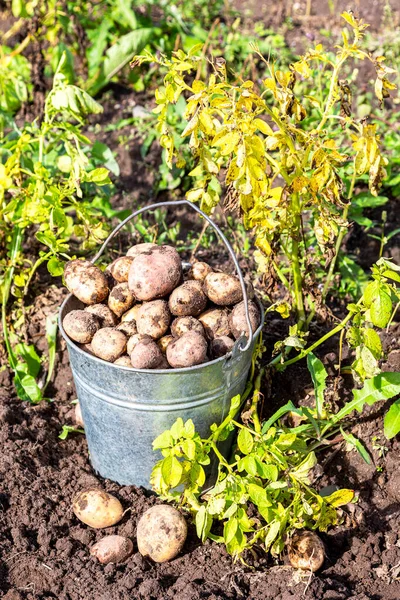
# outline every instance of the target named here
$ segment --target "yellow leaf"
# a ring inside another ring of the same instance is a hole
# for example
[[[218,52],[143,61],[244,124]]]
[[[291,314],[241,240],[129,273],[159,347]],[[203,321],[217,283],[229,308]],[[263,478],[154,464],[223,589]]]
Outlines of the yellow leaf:
[[[186,198],[191,202],[195,202],[197,201],[203,196],[204,192],[204,188],[195,188],[191,190],[189,190],[186,194]]]
[[[275,136],[270,136],[265,139],[265,144],[267,149],[270,150],[274,150],[279,147],[280,141],[279,137]]]
[[[310,77],[311,73],[311,71],[308,64],[306,60],[305,61],[304,59],[297,62],[293,63],[293,67],[295,71],[305,78],[306,78]]]
[[[203,110],[199,115],[198,120],[199,118],[200,129],[201,127],[202,131],[208,135],[213,135],[215,130],[214,124],[211,116],[207,111]]]
[[[259,131],[268,136],[273,135],[273,131],[269,125],[266,122],[259,118],[255,118],[253,122]]]
[[[238,144],[240,139],[240,135],[237,131],[229,132],[228,133],[225,129],[221,137],[219,132],[214,138],[211,143],[212,146],[216,146],[221,148],[221,155],[226,156],[232,153],[236,148]]]

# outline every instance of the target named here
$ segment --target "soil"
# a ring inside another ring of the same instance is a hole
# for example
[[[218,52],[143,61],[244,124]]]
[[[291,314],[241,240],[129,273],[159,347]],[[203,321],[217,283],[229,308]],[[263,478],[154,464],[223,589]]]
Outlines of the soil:
[[[316,575],[294,571],[288,564],[286,555],[275,561],[260,550],[256,556],[246,556],[247,565],[233,562],[222,546],[212,542],[200,544],[192,524],[182,553],[171,562],[156,566],[137,552],[135,533],[138,519],[145,510],[159,501],[152,493],[133,486],[122,487],[95,474],[91,467],[84,435],[71,433],[63,442],[58,437],[64,424],[73,425],[75,391],[64,341],[59,339],[54,378],[47,392],[51,401],[33,407],[16,398],[8,369],[0,370],[0,596],[6,600],[201,600],[285,600],[303,598],[307,600],[399,600],[400,593],[400,440],[384,440],[382,422],[388,403],[366,411],[353,430],[370,452],[373,462],[368,466],[357,454],[340,445],[322,454],[314,482],[317,490],[332,484],[356,490],[358,502],[345,508],[342,525],[321,536],[326,546],[327,558],[322,569]],[[96,137],[116,150],[121,171],[113,204],[116,209],[132,208],[150,201],[159,163],[159,149],[154,147],[145,159],[141,159],[139,141],[129,127]],[[295,26],[286,30],[287,39],[299,50],[313,33],[326,24],[329,13],[328,2],[312,1],[311,20],[303,19],[305,2],[292,3],[282,0],[273,5],[263,2],[236,2],[237,7],[256,10],[252,18],[276,26],[289,17]],[[81,524],[72,512],[72,499],[77,492],[90,487],[100,487],[118,497],[126,510],[123,520],[116,527],[98,531]],[[264,382],[264,418],[288,400],[306,404],[312,396],[311,380],[305,364],[300,363]],[[45,319],[62,301],[65,292],[52,286],[37,297],[30,313],[29,339],[34,342],[39,352],[46,352]],[[106,533],[124,535],[134,542],[134,553],[121,564],[100,565],[90,554],[90,547]],[[134,106],[148,105],[147,99],[120,89],[110,89],[104,103],[103,125],[131,115]],[[337,340],[322,347],[320,356],[329,371],[328,398],[339,406],[349,395],[351,381],[335,376],[334,365],[337,361]],[[348,251],[356,255],[365,269],[377,258],[379,246],[355,226],[346,241]],[[383,339],[386,356],[384,370],[400,371],[400,329],[393,326]],[[287,323],[268,315],[265,338],[268,349],[285,334]],[[382,24],[384,2],[370,2],[359,10],[376,31]],[[184,231],[193,229],[193,219],[184,212],[178,216]],[[207,250],[201,255],[215,265],[221,265],[221,254]],[[391,225],[398,228],[398,211],[393,201],[388,210]],[[349,7],[346,2],[337,1],[336,14]],[[117,142],[120,135],[126,135],[128,140],[123,146]],[[39,279],[42,290],[49,282]],[[5,359],[0,350],[0,361],[4,365]],[[398,251],[393,241],[392,253]]]

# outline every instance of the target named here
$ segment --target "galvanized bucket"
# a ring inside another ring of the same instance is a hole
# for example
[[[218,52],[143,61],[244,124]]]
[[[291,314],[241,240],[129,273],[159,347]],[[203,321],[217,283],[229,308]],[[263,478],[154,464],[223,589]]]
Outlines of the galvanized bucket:
[[[260,302],[261,324],[257,331],[247,339],[243,337],[237,340],[231,353],[210,362],[187,368],[156,370],[139,370],[110,363],[84,352],[66,334],[62,325],[63,319],[70,311],[85,307],[78,299],[70,294],[61,306],[59,321],[60,330],[67,344],[73,376],[82,413],[92,466],[97,473],[122,485],[135,485],[150,489],[150,476],[153,467],[162,455],[152,450],[152,441],[165,430],[170,428],[177,418],[192,419],[200,435],[208,437],[210,424],[221,422],[227,415],[232,397],[244,391],[256,339],[263,326],[263,311]],[[126,223],[143,212],[165,206],[188,205],[210,223],[224,243],[234,262],[241,284],[246,307],[248,327],[251,333],[246,288],[240,268],[230,244],[215,223],[196,206],[185,200],[152,204],[133,213],[118,225],[92,260],[94,264],[111,240]],[[229,452],[226,443],[222,451]]]

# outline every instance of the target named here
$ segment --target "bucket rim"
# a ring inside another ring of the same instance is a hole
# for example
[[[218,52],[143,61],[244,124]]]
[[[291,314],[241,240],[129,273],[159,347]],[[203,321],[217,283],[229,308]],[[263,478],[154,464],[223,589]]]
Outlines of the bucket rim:
[[[137,373],[160,374],[164,375],[169,373],[180,374],[202,369],[220,362],[227,362],[232,356],[232,351],[223,356],[210,361],[189,367],[185,367],[166,369],[139,369],[116,364],[102,359],[83,350],[66,334],[62,324],[62,314],[68,302],[74,295],[70,293],[61,304],[58,316],[58,325],[62,336],[68,345],[70,345],[80,354],[86,358],[96,363],[105,364],[125,372],[130,373],[134,372]],[[257,303],[260,310],[261,319],[259,326],[253,335],[253,340],[256,341],[263,328],[265,319],[264,307],[258,297],[254,295],[254,299]]]

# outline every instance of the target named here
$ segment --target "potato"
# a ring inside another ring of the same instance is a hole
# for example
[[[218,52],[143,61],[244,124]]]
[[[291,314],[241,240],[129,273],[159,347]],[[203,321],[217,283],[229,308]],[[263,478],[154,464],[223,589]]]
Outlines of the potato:
[[[152,341],[153,341],[153,338],[145,334],[142,334],[136,333],[129,338],[127,344],[127,354],[130,356],[135,346],[140,342],[145,340]]]
[[[207,340],[211,340],[217,337],[229,336],[230,332],[229,319],[229,313],[227,309],[211,308],[200,315],[198,319],[204,328]]]
[[[124,333],[114,328],[109,327],[98,330],[93,338],[91,343],[94,354],[98,357],[109,362],[113,362],[122,355],[126,353],[127,339]]]
[[[204,262],[199,261],[194,263],[191,268],[188,274],[189,279],[197,280],[199,281],[203,281],[209,273],[214,272],[211,266]]]
[[[138,300],[144,301],[148,301],[167,296],[180,283],[182,276],[182,265],[179,255],[175,249],[170,246],[165,245],[161,246],[157,246],[135,257],[130,268],[128,281],[129,287]]]
[[[239,302],[233,309],[229,319],[230,327],[233,336],[237,339],[244,333],[248,336],[248,327],[245,314],[245,306],[244,302]],[[259,310],[257,306],[254,302],[250,301],[249,304],[249,310],[250,320],[252,327],[253,334],[257,329],[260,323],[260,315]]]
[[[155,339],[161,338],[167,331],[171,320],[171,316],[169,311],[167,302],[164,300],[155,300],[144,303],[138,311],[137,315],[136,324],[138,333],[145,334],[150,336]]]
[[[112,327],[116,325],[118,320],[116,315],[105,305],[100,303],[92,305],[86,307],[85,310],[86,311],[97,316],[101,327]]]
[[[138,311],[142,304],[135,304],[135,305],[121,316],[121,322],[136,321]]]
[[[90,305],[100,303],[108,296],[109,290],[107,278],[99,268],[88,261],[76,259],[67,263],[64,272],[64,278],[67,289],[75,296],[84,303]]]
[[[160,349],[155,341],[151,339],[146,339],[138,342],[134,347],[130,355],[132,366],[137,369],[156,369],[163,360],[164,357]]]
[[[176,316],[198,316],[205,308],[207,304],[207,298],[202,289],[202,285],[197,281],[191,280],[185,282],[180,286],[173,290],[169,299],[169,308],[172,314]]]
[[[129,356],[126,354],[121,356],[113,362],[115,363],[113,364],[126,367],[132,367],[131,361]]]
[[[101,489],[89,489],[78,493],[73,500],[72,508],[74,513],[80,521],[94,528],[103,528],[112,526],[119,522],[123,515],[123,508],[119,500]]]
[[[292,567],[315,572],[321,568],[323,564],[325,556],[325,548],[323,543],[319,537],[314,532],[308,531],[302,531],[294,534],[289,543],[288,555]]]
[[[157,247],[157,244],[153,243],[148,243],[143,243],[137,244],[129,248],[129,249],[126,254],[128,257],[134,258],[139,255],[145,252],[148,252],[149,250]]]
[[[116,285],[111,291],[108,300],[108,305],[109,309],[113,311],[119,318],[128,310],[132,307],[135,302],[135,296],[130,290],[127,283],[123,282]]]
[[[185,519],[176,509],[171,506],[163,504],[154,506],[147,510],[139,520],[137,528],[137,539],[138,549],[141,554],[146,557],[150,557],[153,561],[160,563],[171,560],[177,556],[181,550],[185,542],[187,535],[187,527]]]
[[[90,343],[87,343],[83,344],[78,344],[81,350],[92,355],[94,355],[94,353],[92,347]]]
[[[63,322],[63,326],[66,333],[72,340],[84,344],[90,343],[93,337],[100,327],[99,319],[96,316],[86,312],[85,310],[73,310],[64,317]]]
[[[212,358],[215,359],[221,357],[225,355],[231,351],[234,345],[234,341],[230,337],[226,336],[222,336],[212,340],[210,343],[210,353]]]
[[[224,306],[235,304],[243,299],[243,296],[240,282],[237,277],[224,273],[209,273],[204,280],[204,291],[208,298],[217,305]]]
[[[165,335],[157,341],[157,343],[163,354],[165,354],[169,343],[175,339],[173,335]]]
[[[133,544],[130,539],[119,535],[110,535],[102,538],[96,543],[94,544],[90,550],[90,554],[98,559],[100,563],[104,564],[113,563],[119,563],[125,561],[133,552]]]
[[[196,331],[190,331],[175,340],[168,345],[166,355],[168,362],[173,368],[186,367],[190,367],[205,362],[207,359],[207,343],[204,337]]]
[[[184,317],[179,317],[174,320],[171,325],[171,332],[174,337],[179,337],[185,333],[189,331],[196,331],[205,337],[205,333],[203,325],[201,324],[199,320],[191,316],[186,316]]]
[[[132,321],[128,321],[120,323],[116,328],[118,331],[122,331],[127,337],[129,337],[136,334],[137,333],[137,329],[135,320],[130,320]]]
[[[80,427],[84,427],[83,417],[82,416],[81,407],[79,401],[75,404],[74,414],[74,418],[76,425]]]
[[[133,257],[129,256],[123,256],[125,257],[120,257],[115,260],[109,265],[108,269],[112,276],[118,283],[127,282],[128,280],[128,276],[130,267],[133,261]]]
[[[158,370],[163,369],[170,369],[171,367],[167,360],[166,356],[164,355],[163,354],[161,361],[158,365],[157,368]]]

